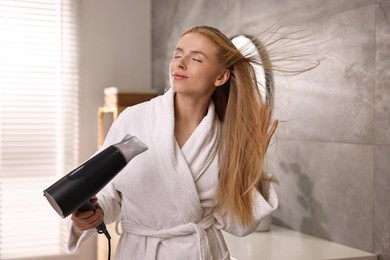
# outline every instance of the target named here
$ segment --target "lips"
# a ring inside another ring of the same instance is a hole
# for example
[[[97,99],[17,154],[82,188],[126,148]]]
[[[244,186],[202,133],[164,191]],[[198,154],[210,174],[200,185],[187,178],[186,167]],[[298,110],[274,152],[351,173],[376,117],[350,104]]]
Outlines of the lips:
[[[181,80],[188,79],[188,76],[187,76],[183,74],[177,73],[173,73],[172,75],[173,79],[177,80]]]

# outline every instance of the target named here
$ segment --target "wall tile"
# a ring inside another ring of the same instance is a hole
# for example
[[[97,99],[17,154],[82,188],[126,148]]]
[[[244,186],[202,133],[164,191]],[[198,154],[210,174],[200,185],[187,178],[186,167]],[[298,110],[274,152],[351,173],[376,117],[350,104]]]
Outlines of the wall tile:
[[[375,150],[375,205],[375,227],[375,252],[381,255],[380,260],[390,260],[390,221],[389,223],[390,215],[390,159],[390,146],[377,146]]]
[[[280,200],[280,206],[274,215],[275,223],[322,238],[365,250],[373,251],[373,161],[374,151],[371,145],[338,144],[314,142],[290,141],[279,140],[276,151],[272,147],[268,155],[269,169],[276,175],[280,182],[277,188]]]
[[[390,144],[390,69],[389,71],[390,63],[390,0],[380,2],[377,6],[376,17],[376,77],[375,100],[375,142],[378,144]]]
[[[324,19],[317,20],[311,24],[312,31],[319,24],[327,24],[327,37],[332,39],[321,46],[324,50],[323,59],[318,67],[313,70],[297,76],[287,77],[277,76],[275,90],[275,117],[289,122],[281,125],[282,137],[287,139],[372,144],[374,143],[374,94],[375,72],[375,36],[374,32],[375,18],[375,6],[367,6],[334,15]]]
[[[301,0],[291,1],[287,0],[269,1],[251,1],[241,0],[241,8],[240,25],[242,29],[247,28],[251,29],[253,25],[264,23],[269,24],[270,21],[275,21],[279,19],[285,20],[287,24],[298,23],[304,23],[308,26],[307,22],[310,21],[320,19],[323,17],[328,17],[336,13],[340,13],[366,6],[375,4],[376,0],[341,0],[335,1],[313,0]]]

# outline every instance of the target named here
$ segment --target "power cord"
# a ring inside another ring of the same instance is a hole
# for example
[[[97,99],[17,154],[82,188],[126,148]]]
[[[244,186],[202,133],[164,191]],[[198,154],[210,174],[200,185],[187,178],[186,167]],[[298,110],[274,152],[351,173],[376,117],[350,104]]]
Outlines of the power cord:
[[[110,260],[111,256],[111,237],[108,231],[104,222],[101,222],[96,228],[97,232],[100,234],[104,234],[106,237],[108,241],[108,260]],[[96,203],[96,205],[91,202],[92,201],[87,201],[77,210],[80,211],[86,211],[91,210],[95,211],[98,206]]]
[[[103,230],[98,230],[99,235],[100,234],[104,234],[107,239],[108,243],[108,260],[110,260],[111,256],[111,237],[107,229]]]

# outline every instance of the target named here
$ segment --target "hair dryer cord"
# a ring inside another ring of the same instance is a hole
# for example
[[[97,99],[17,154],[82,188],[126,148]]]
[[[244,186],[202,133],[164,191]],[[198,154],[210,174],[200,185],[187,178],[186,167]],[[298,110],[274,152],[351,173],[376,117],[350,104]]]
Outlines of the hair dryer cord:
[[[103,234],[104,232],[105,237],[106,236],[108,243],[108,260],[110,260],[111,254],[111,237],[107,229],[102,232]],[[101,234],[99,231],[97,232],[100,234]]]
[[[111,256],[111,237],[108,231],[104,222],[102,222],[96,227],[97,231],[99,234],[103,234],[106,236],[108,243],[108,260],[110,260]],[[96,210],[96,206],[90,201],[87,201],[77,210],[80,211]]]

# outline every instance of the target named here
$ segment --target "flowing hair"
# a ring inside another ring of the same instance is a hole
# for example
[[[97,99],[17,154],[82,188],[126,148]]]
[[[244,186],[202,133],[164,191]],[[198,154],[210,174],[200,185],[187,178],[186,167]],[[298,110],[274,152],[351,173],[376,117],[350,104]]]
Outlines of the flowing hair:
[[[268,144],[266,134],[269,126],[264,124],[267,108],[259,90],[255,71],[251,63],[261,63],[255,56],[244,56],[225,35],[217,29],[207,26],[197,26],[191,28],[182,34],[182,36],[189,33],[198,33],[204,35],[219,48],[218,58],[220,63],[230,71],[230,77],[226,83],[215,90],[212,96],[216,112],[221,123],[222,127],[220,139],[219,162],[219,173],[217,195],[219,209],[228,212],[237,221],[245,226],[250,224],[253,219],[253,192],[256,188],[261,192],[263,183],[272,181],[264,172],[264,158]]]

